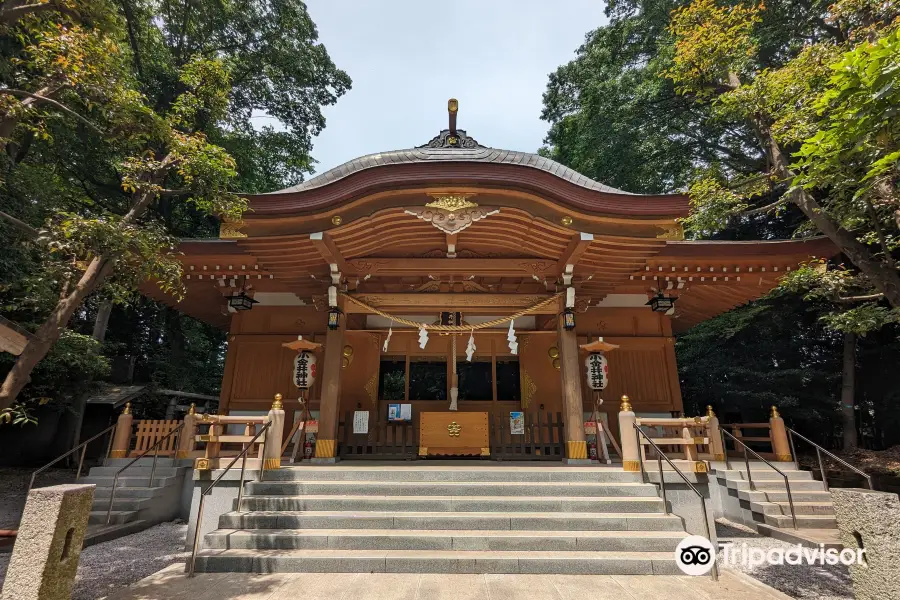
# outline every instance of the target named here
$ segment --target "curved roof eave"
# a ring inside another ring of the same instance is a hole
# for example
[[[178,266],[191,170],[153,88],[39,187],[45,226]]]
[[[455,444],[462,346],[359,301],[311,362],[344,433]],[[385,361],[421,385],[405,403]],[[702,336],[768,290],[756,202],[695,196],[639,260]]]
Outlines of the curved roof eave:
[[[531,153],[478,147],[474,148],[417,148],[370,154],[345,163],[296,186],[264,194],[248,195],[255,215],[260,217],[328,210],[348,200],[389,188],[426,186],[436,184],[501,186],[519,188],[555,199],[576,209],[591,213],[631,215],[641,217],[673,217],[686,216],[689,208],[688,198],[683,194],[653,195],[634,194],[599,183],[553,160]]]

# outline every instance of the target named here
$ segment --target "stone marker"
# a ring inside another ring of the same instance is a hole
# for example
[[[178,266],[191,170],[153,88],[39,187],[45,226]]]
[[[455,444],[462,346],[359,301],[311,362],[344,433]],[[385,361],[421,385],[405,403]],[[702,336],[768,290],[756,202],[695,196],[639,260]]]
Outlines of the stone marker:
[[[900,598],[900,563],[897,559],[900,554],[900,498],[895,494],[856,488],[831,489],[837,523],[844,548],[855,550],[861,548],[865,550],[865,565],[854,565],[849,568],[857,600],[883,600]]]
[[[33,489],[28,495],[2,591],[2,600],[70,600],[94,494],[95,485],[58,485],[49,487]]]

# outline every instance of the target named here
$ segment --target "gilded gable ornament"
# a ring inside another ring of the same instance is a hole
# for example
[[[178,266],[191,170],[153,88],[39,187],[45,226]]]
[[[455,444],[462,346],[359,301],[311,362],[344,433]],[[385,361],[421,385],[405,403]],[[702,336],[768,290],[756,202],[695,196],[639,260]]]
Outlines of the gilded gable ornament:
[[[246,225],[243,221],[230,221],[223,218],[220,223],[219,239],[231,239],[246,238],[247,235],[240,230]]]
[[[499,213],[499,209],[494,207],[482,207],[468,199],[475,194],[429,194],[434,199],[424,206],[406,209],[404,212],[430,223],[438,229],[447,234],[455,234],[467,228],[474,223],[494,214]]]

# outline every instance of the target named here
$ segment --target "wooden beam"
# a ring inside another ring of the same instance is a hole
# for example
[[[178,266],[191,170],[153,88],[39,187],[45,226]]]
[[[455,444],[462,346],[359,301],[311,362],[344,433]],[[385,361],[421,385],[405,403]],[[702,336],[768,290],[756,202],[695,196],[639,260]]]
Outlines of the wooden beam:
[[[548,294],[438,293],[416,293],[354,294],[354,296],[369,305],[389,313],[402,314],[436,314],[443,311],[457,310],[473,314],[486,315],[496,314],[505,315],[534,305],[549,297]],[[367,310],[349,299],[346,303],[346,310],[350,313],[367,313]],[[555,303],[533,312],[533,314],[554,314],[558,309]]]
[[[330,265],[336,265],[338,271],[346,275],[348,272],[347,263],[331,237],[327,232],[318,232],[310,234],[310,239],[316,249],[325,261]]]
[[[565,272],[568,265],[575,266],[579,260],[594,240],[593,234],[581,232],[573,235],[567,247],[560,258],[557,263],[556,272],[559,276]]]
[[[409,258],[360,258],[347,260],[348,268],[355,272],[383,276],[414,276],[431,275],[437,278],[444,275],[503,277],[556,276],[556,261],[542,258]]]
[[[457,253],[457,248],[458,232],[453,234],[449,233],[446,233],[447,253],[447,258],[455,258]]]

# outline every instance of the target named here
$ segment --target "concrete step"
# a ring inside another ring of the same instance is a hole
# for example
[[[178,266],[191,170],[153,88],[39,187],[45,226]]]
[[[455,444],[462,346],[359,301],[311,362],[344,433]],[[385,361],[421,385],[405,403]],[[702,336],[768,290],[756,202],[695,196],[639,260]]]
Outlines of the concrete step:
[[[807,529],[837,529],[835,517],[830,515],[797,515],[797,524],[798,528]],[[788,529],[793,527],[792,519],[790,515],[784,515],[753,513],[754,519],[777,528]]]
[[[424,467],[378,466],[367,467],[351,466],[288,466],[265,474],[265,481],[350,481],[463,482],[574,482],[581,481],[599,483],[640,483],[640,473],[625,472],[620,469],[597,467],[567,467],[556,465],[550,467],[490,466],[473,466],[434,466]]]
[[[120,477],[149,477],[152,470],[155,476],[174,476],[184,471],[188,467],[181,467],[158,465],[154,471],[151,465],[136,464],[123,471]],[[113,477],[124,465],[120,466],[109,466],[95,467],[91,468],[89,475],[99,477]]]
[[[289,572],[360,572],[501,573],[601,574],[646,574],[679,574],[673,552],[556,552],[375,550],[221,550],[200,550],[196,560],[196,570],[202,572],[239,572],[262,573]]]
[[[156,473],[151,483],[149,476],[139,477],[130,475],[126,476],[120,476],[117,483],[117,489],[120,487],[162,487],[174,485],[180,482],[180,476],[163,476]],[[80,483],[91,484],[98,485],[96,487],[111,488],[114,481],[114,476],[98,476],[90,475],[79,480]]]
[[[679,517],[670,514],[622,512],[618,513],[540,512],[499,513],[477,512],[326,511],[278,511],[232,512],[222,515],[219,520],[219,527],[225,529],[383,529],[410,530],[432,529],[449,530],[605,531],[620,530],[635,531],[671,531],[684,532],[683,522]]]
[[[481,512],[626,512],[663,512],[663,501],[656,497],[617,497],[563,498],[551,496],[543,497],[484,496],[476,497],[434,496],[429,497],[337,495],[310,495],[305,496],[245,496],[239,510],[262,511],[344,510],[349,511],[388,511],[402,508],[409,511],[444,512],[476,511]]]
[[[783,481],[784,478],[772,469],[758,470],[751,468],[751,476],[754,481],[759,480],[772,480]],[[792,470],[778,468],[786,475],[790,481],[808,481],[814,479],[810,471]],[[724,476],[729,479],[747,480],[747,476],[745,468],[738,470],[729,470],[725,471],[721,470],[716,471],[716,476]]]
[[[149,507],[154,503],[155,499],[151,497],[147,498],[123,497],[119,496],[117,489],[117,494],[113,501],[112,507],[114,511],[134,511],[136,512]],[[109,494],[106,497],[94,498],[92,506],[92,511],[106,511],[109,506]]]
[[[834,511],[833,504],[829,503],[813,502],[801,502],[795,501],[793,504],[795,515],[834,515]],[[790,515],[790,504],[787,502],[751,502],[751,510],[765,514],[778,515]]]
[[[781,491],[770,490],[766,491],[761,491],[738,490],[738,499],[753,502],[788,502],[788,497],[786,492],[783,488]],[[832,500],[830,492],[822,491],[797,491],[792,488],[791,493],[792,497],[795,502],[818,502],[831,503]]]
[[[794,481],[789,480],[791,491],[825,491],[822,483],[814,480],[806,481],[802,480]],[[763,480],[761,481],[753,480],[754,490],[769,491],[785,491],[784,479],[779,480]],[[750,491],[750,482],[742,480],[726,480],[727,488],[739,490],[746,490]]]
[[[120,486],[116,488],[116,498],[153,498],[161,495],[165,493],[166,488],[162,487],[126,487]],[[112,487],[96,487],[94,493],[94,499],[104,499],[108,500],[110,496]]]
[[[324,482],[293,481],[289,482],[252,482],[246,485],[246,493],[252,496],[337,495],[378,496],[451,496],[455,497],[514,496],[522,497],[535,496],[585,497],[656,497],[658,493],[657,486],[648,484],[634,483],[555,482],[396,482],[342,481]]]
[[[109,524],[121,524],[128,523],[139,520],[137,511],[119,510],[113,510],[110,514],[110,519]],[[89,524],[99,524],[103,525],[107,524],[107,512],[106,508],[100,510],[93,508],[89,515]]]
[[[274,550],[308,549],[375,550],[450,550],[483,551],[561,551],[674,552],[677,545],[686,535],[682,532],[609,531],[555,531],[469,530],[317,529],[245,530],[221,529],[206,535],[204,546],[211,549],[245,549]]]

